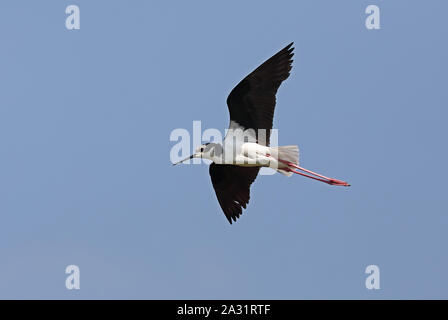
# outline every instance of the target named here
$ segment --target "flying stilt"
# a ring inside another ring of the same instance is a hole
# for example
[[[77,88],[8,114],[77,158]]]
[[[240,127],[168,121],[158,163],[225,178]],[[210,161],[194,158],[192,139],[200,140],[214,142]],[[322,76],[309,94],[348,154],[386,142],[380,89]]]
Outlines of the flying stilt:
[[[232,90],[227,99],[227,103],[230,115],[230,127],[222,143],[208,143],[199,147],[193,155],[175,164],[194,158],[205,158],[212,161],[209,171],[214,189],[219,203],[227,219],[231,223],[239,218],[249,201],[250,195],[250,186],[254,181],[261,167],[268,167],[273,168],[284,175],[290,176],[294,173],[332,185],[339,186],[350,186],[347,182],[327,177],[303,168],[299,166],[299,150],[297,146],[269,147],[270,134],[272,129],[277,90],[282,82],[287,79],[290,73],[294,48],[291,43],[261,65],[246,77]]]

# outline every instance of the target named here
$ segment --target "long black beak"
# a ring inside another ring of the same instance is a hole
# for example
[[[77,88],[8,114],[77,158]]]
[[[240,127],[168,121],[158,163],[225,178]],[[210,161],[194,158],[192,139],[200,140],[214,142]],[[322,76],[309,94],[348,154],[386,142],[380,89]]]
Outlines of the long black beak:
[[[174,163],[173,162],[173,166],[183,162],[187,160],[189,160],[193,158],[194,156],[194,154],[178,162]]]

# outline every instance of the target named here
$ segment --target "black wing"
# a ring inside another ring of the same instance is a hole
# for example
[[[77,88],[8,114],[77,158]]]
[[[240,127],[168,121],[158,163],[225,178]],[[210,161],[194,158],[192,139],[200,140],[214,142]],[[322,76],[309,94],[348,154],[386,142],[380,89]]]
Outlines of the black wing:
[[[217,165],[213,162],[209,168],[212,183],[219,203],[227,219],[232,225],[232,220],[236,221],[242,213],[242,208],[246,208],[250,198],[250,186],[255,179],[259,171],[259,167],[244,167],[232,165]]]
[[[293,43],[290,44],[266,61],[245,78],[232,90],[227,99],[227,102],[230,114],[230,118],[246,129],[255,129],[257,134],[257,129],[266,129],[266,145],[269,145],[270,129],[272,129],[274,112],[276,101],[276,94],[281,82],[287,79],[290,73],[294,48],[292,47]],[[258,143],[263,143],[263,140]]]

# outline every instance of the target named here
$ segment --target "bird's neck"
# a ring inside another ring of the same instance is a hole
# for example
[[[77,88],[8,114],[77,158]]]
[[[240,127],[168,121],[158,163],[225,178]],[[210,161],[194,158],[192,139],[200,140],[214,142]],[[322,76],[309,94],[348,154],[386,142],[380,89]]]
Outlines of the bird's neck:
[[[224,158],[223,153],[224,151],[222,143],[216,143],[213,148],[208,155],[208,159],[212,161],[217,164],[223,164],[224,162]]]

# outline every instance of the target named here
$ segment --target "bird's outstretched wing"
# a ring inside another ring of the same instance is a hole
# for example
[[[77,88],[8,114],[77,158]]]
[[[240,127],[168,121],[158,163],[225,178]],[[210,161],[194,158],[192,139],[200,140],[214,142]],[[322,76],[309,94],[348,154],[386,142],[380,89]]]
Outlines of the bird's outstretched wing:
[[[230,119],[246,129],[255,129],[258,138],[257,129],[266,129],[266,142],[262,141],[257,142],[269,145],[270,130],[272,129],[274,112],[276,101],[276,94],[281,82],[287,79],[290,73],[294,48],[292,47],[293,43],[291,43],[266,61],[246,77],[232,90],[227,99],[228,108],[230,113]]]
[[[242,208],[246,208],[250,198],[250,186],[257,176],[259,169],[258,167],[244,167],[232,165],[217,165],[213,162],[209,168],[212,183],[219,203],[228,221],[232,224],[232,220],[235,221],[239,218],[242,213]]]

